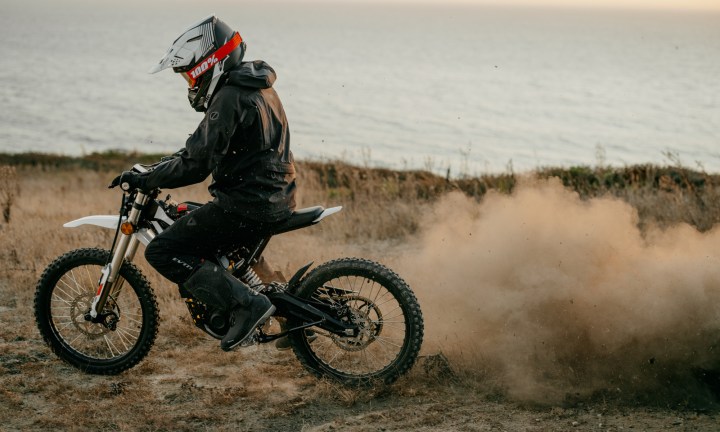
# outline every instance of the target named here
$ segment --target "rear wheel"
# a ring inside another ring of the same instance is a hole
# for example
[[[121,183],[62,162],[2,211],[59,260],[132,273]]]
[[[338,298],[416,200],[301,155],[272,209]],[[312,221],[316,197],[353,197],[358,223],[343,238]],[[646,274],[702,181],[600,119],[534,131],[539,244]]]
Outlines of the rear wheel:
[[[358,329],[351,335],[337,335],[316,326],[311,328],[317,337],[309,337],[313,332],[299,331],[289,335],[290,344],[302,364],[315,375],[331,377],[349,385],[365,385],[380,381],[389,384],[408,371],[416,361],[423,337],[423,319],[417,300],[408,285],[396,274],[381,264],[362,259],[348,258],[329,262],[318,267],[305,277],[295,294],[301,298],[322,304],[335,313],[339,319],[356,324]],[[304,324],[296,320],[288,324],[292,327]]]
[[[95,295],[102,269],[110,255],[110,251],[99,249],[79,249],[67,253],[53,261],[44,271],[36,288],[35,301],[35,317],[40,332],[46,342],[59,357],[83,371],[96,374],[116,374],[134,366],[147,354],[157,335],[159,318],[156,298],[147,280],[133,264],[124,262],[104,308],[105,319],[103,323],[94,323],[85,319]]]

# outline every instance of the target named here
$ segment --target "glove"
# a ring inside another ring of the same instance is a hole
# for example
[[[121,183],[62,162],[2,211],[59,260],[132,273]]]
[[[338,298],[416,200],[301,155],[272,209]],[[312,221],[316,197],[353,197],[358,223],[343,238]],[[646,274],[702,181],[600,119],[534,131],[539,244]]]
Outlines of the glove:
[[[132,171],[126,171],[112,180],[112,181],[108,188],[113,188],[117,186],[120,186],[122,190],[127,191],[138,189],[144,189],[146,182],[146,178],[139,174]]]

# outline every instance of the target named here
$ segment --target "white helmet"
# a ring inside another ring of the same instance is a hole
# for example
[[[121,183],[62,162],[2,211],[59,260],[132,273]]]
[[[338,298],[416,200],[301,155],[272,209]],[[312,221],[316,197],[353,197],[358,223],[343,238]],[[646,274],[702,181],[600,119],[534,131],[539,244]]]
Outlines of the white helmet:
[[[174,42],[165,55],[148,73],[155,73],[172,66],[174,72],[179,73],[188,81],[188,98],[191,105],[196,111],[204,112],[223,73],[231,69],[242,61],[246,46],[238,32],[233,31],[229,26],[212,15],[187,28]]]

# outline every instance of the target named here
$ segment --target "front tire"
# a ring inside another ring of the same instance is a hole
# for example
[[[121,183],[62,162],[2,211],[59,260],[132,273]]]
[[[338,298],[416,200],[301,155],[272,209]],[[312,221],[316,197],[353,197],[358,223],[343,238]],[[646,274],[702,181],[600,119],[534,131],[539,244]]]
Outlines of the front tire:
[[[404,280],[381,264],[357,258],[345,258],[326,263],[316,268],[304,278],[295,294],[300,298],[321,303],[336,310],[341,318],[356,323],[359,329],[357,334],[343,336],[331,333],[319,327],[311,327],[313,332],[299,331],[289,334],[289,341],[296,355],[305,368],[317,376],[333,378],[349,386],[371,385],[376,382],[392,383],[408,371],[416,361],[423,339],[423,318],[415,296]],[[290,328],[304,324],[296,319],[289,323]]]
[[[88,373],[108,375],[117,374],[134,366],[146,356],[154,342],[158,329],[159,318],[157,301],[148,281],[136,266],[124,261],[104,309],[113,315],[114,325],[106,325],[85,320],[84,316],[88,312],[96,292],[101,271],[110,256],[110,251],[92,248],[71,251],[54,260],[44,271],[36,287],[35,302],[35,318],[42,337],[55,354],[72,365]]]

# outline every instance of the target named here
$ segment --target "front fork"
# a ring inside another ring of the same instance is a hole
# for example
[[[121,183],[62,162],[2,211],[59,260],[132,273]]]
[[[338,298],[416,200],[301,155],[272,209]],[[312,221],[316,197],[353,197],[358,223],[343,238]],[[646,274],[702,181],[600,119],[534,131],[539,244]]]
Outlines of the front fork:
[[[134,257],[139,245],[138,239],[132,234],[126,234],[119,232],[120,236],[116,246],[112,253],[112,258],[111,262],[105,265],[102,271],[100,279],[98,283],[98,289],[90,308],[90,315],[93,321],[97,321],[99,316],[102,318],[102,313],[110,293],[114,288],[117,292],[122,286],[122,280],[118,282],[118,278],[119,272],[124,260],[130,262]],[[136,228],[141,212],[148,200],[148,196],[138,191],[135,200],[125,223],[129,223]]]

